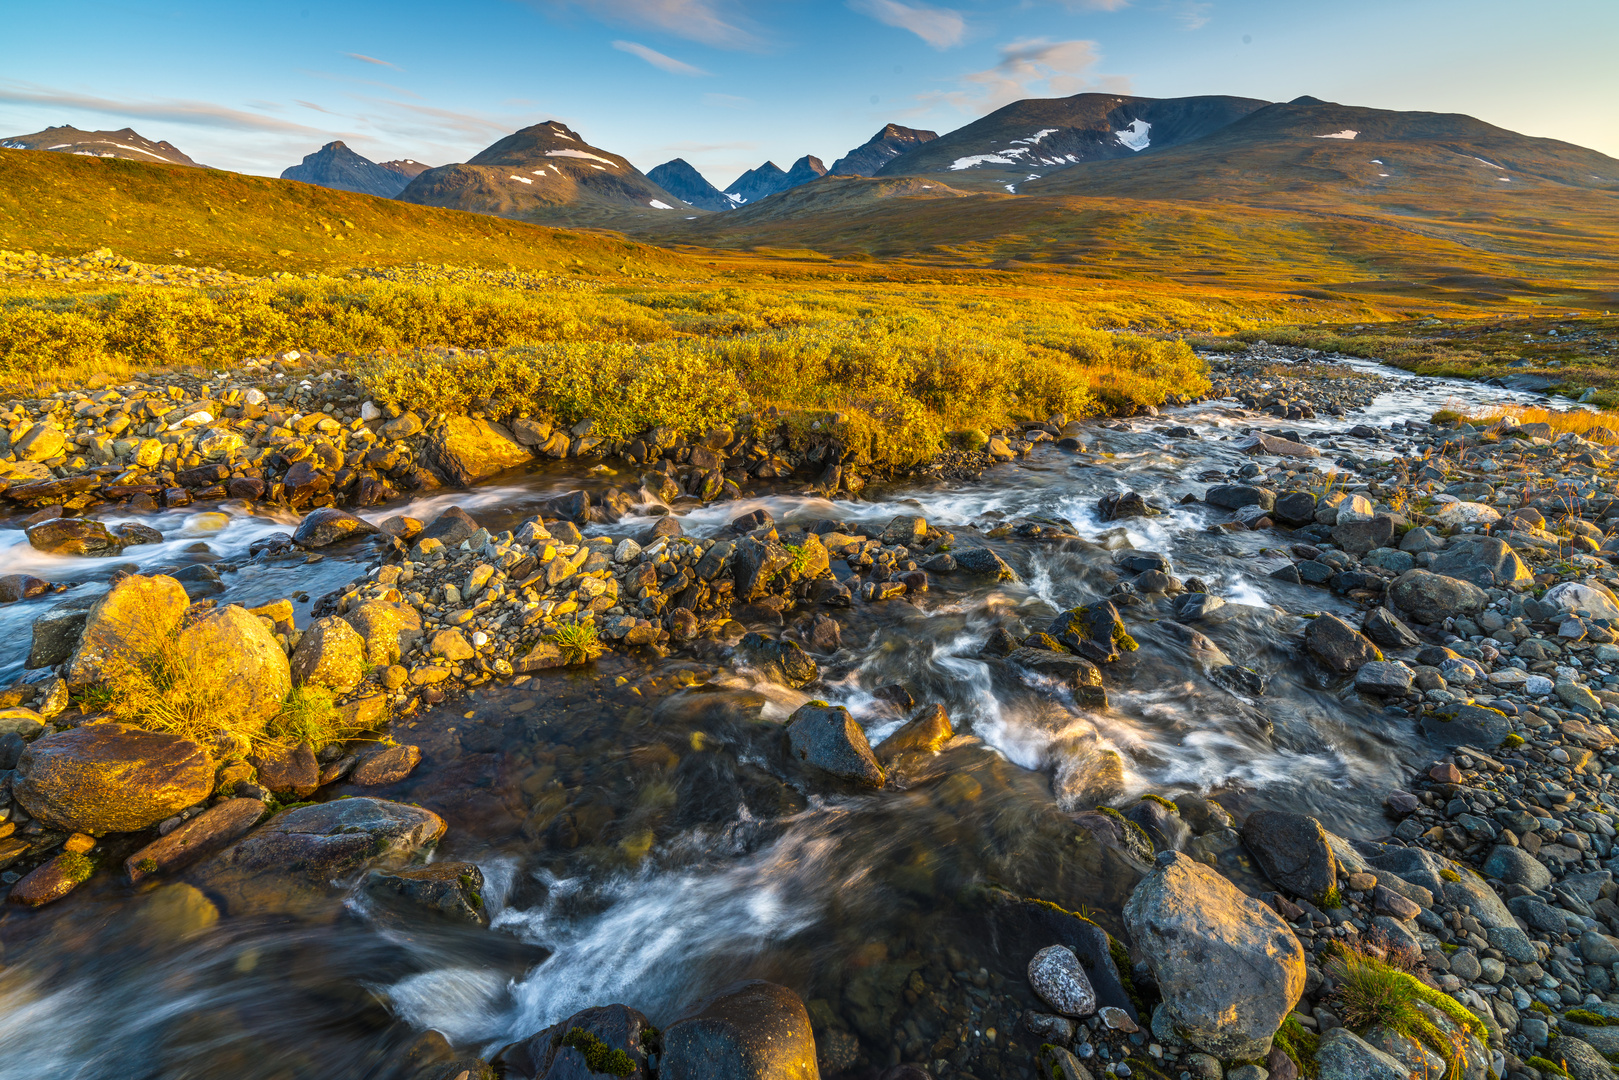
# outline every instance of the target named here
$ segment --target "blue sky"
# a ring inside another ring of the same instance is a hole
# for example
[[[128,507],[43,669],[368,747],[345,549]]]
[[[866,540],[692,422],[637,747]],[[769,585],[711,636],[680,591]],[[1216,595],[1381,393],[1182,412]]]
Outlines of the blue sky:
[[[805,152],[831,162],[890,121],[946,132],[1016,98],[1100,90],[1161,97],[1219,92],[1282,101],[1302,94],[1373,107],[1465,112],[1512,130],[1574,142],[1619,156],[1619,67],[1611,57],[1619,35],[1619,0],[1354,0],[1327,4],[1316,0],[772,0],[437,0],[275,0],[251,4],[214,0],[12,4],[4,19],[10,44],[0,68],[0,137],[66,122],[82,128],[132,127],[149,138],[170,140],[201,163],[273,175],[334,137],[377,160],[405,156],[432,164],[463,160],[518,127],[556,118],[644,169],[682,155],[720,187],[767,158],[785,167]]]

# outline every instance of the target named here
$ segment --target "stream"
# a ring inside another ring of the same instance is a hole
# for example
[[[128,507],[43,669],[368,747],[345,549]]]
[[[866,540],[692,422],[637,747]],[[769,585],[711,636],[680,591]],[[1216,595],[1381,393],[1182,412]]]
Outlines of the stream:
[[[1341,596],[1266,576],[1286,561],[1281,533],[1209,531],[1228,513],[1180,498],[1250,463],[1235,441],[1246,428],[1298,430],[1333,458],[1391,451],[1341,434],[1358,422],[1383,427],[1461,405],[1533,401],[1531,396],[1332,358],[1391,380],[1372,406],[1346,417],[1283,421],[1212,401],[1119,425],[1089,424],[1083,456],[1047,444],[976,481],[874,486],[859,503],[774,493],[736,503],[675,505],[687,535],[713,536],[750,509],[767,508],[778,523],[834,518],[879,532],[895,514],[917,514],[946,531],[1042,516],[1068,520],[1085,542],[999,538],[990,542],[1023,580],[993,584],[940,574],[925,594],[836,612],[843,644],[805,694],[727,667],[724,648],[660,660],[609,653],[590,669],[547,672],[521,686],[484,686],[393,729],[424,752],[412,776],[375,794],[432,808],[450,824],[434,858],[476,862],[485,874],[489,928],[429,924],[375,907],[358,892],[296,914],[212,919],[206,911],[177,910],[108,871],[51,907],[0,915],[0,1079],[390,1077],[418,1032],[436,1029],[461,1053],[488,1055],[587,1006],[623,1001],[662,1026],[694,1000],[741,977],[767,978],[797,990],[848,1065],[927,1060],[946,1031],[959,1051],[942,1076],[1032,1077],[1033,1041],[1013,1031],[1018,1013],[1034,1004],[1021,974],[1029,948],[998,933],[979,900],[986,886],[1054,900],[1119,932],[1118,912],[1139,874],[1101,844],[1076,842],[1072,811],[1142,793],[1215,796],[1238,816],[1265,807],[1307,811],[1344,836],[1386,836],[1381,797],[1431,753],[1404,714],[1390,715],[1338,680],[1325,684],[1296,658],[1302,612],[1356,610]],[[158,528],[165,540],[106,559],[52,557],[29,547],[17,520],[0,520],[0,571],[76,583],[69,591],[0,607],[0,678],[22,676],[33,618],[62,599],[99,592],[114,571],[169,572],[195,564],[225,565],[219,601],[254,605],[293,594],[301,627],[313,601],[357,575],[372,547],[334,548],[309,561],[250,562],[249,546],[297,523],[228,504],[120,517]],[[1140,649],[1106,668],[1109,708],[1085,709],[1032,673],[1015,678],[977,657],[990,632],[1005,625],[1042,630],[1054,612],[1107,594],[1101,576],[1125,546],[1158,553],[1228,603],[1196,626],[1224,655],[1269,677],[1263,697],[1244,697],[1211,681],[1212,657],[1158,605],[1124,611]],[[875,744],[907,716],[874,690],[901,683],[920,704],[943,703],[960,736],[925,773],[884,791],[803,787],[783,765],[779,723],[811,696],[848,707]],[[514,527],[545,499],[573,488],[633,484],[635,475],[565,462],[365,513],[430,519],[455,504],[492,530]],[[1126,487],[1174,508],[1161,516],[1104,524],[1095,513],[1100,496]],[[634,518],[586,531],[635,536],[654,520]],[[1166,438],[1170,425],[1193,427],[1198,437]],[[1097,786],[1110,760],[1123,770]]]

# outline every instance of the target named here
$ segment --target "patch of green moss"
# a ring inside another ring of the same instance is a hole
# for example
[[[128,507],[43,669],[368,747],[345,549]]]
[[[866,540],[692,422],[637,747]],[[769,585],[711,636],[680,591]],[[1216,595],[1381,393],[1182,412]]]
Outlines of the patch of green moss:
[[[1515,733],[1510,733],[1500,742],[1499,747],[1503,749],[1512,749],[1524,745],[1526,740],[1522,736]]]
[[[573,1027],[562,1037],[561,1045],[578,1050],[584,1057],[588,1069],[593,1073],[624,1077],[631,1075],[636,1067],[634,1060],[623,1050],[610,1048],[593,1034],[579,1027]]]
[[[150,874],[155,873],[158,869],[158,864],[154,858],[148,857],[138,861],[135,868],[142,874]]]
[[[1548,1016],[1552,1016],[1552,1010],[1543,1002],[1535,1000],[1530,1003],[1530,1010]]]
[[[1564,1014],[1564,1018],[1575,1023],[1596,1027],[1619,1026],[1619,1020],[1615,1020],[1586,1009],[1577,1008],[1570,1010]]]
[[[1301,1077],[1315,1078],[1320,1070],[1315,1057],[1320,1044],[1320,1036],[1306,1028],[1290,1013],[1274,1037],[1272,1044],[1281,1049],[1294,1063]]]
[[[1461,882],[1461,876],[1455,871],[1447,868],[1439,870],[1439,876],[1444,880],[1448,882]]]
[[[1569,1074],[1565,1068],[1543,1057],[1535,1056],[1524,1061],[1526,1065],[1543,1074],[1562,1077],[1569,1080]]]
[[[1453,954],[1459,951],[1460,946],[1453,943],[1441,943],[1441,950],[1447,954]]]
[[[1173,813],[1179,814],[1179,809],[1176,803],[1168,799],[1154,794],[1148,793],[1140,796],[1140,800],[1156,802],[1168,810]]]
[[[1153,850],[1154,846],[1149,836],[1139,825],[1125,817],[1122,813],[1111,807],[1104,805],[1100,805],[1095,809],[1118,822],[1125,832],[1137,836],[1149,851]]]
[[[1125,1060],[1131,1069],[1133,1076],[1141,1076],[1151,1080],[1169,1080],[1168,1074],[1145,1058],[1138,1056],[1130,1056]]]
[[[57,866],[62,875],[76,885],[84,882],[93,874],[95,867],[94,862],[90,858],[83,854],[72,852],[65,852],[57,858]]]
[[[1345,903],[1341,890],[1334,886],[1323,893],[1316,905],[1325,911],[1343,907]]]

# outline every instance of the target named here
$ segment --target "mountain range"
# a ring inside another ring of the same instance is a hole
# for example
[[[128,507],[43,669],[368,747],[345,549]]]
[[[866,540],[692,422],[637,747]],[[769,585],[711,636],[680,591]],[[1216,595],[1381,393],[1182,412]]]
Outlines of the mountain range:
[[[407,159],[382,163],[373,162],[350,149],[342,141],[334,141],[322,147],[319,151],[304,158],[301,164],[284,170],[280,177],[335,189],[392,198],[398,196],[413,178],[429,167]]]
[[[90,156],[121,158],[199,167],[197,163],[169,142],[149,140],[127,127],[116,131],[82,131],[68,125],[47,128],[40,132],[0,139],[0,148],[46,150]]]

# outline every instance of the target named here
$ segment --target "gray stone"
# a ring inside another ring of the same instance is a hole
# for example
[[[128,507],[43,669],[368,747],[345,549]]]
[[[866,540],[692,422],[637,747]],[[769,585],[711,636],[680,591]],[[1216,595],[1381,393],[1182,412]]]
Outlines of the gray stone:
[[[1582,1040],[1564,1035],[1552,1041],[1549,1048],[1552,1058],[1563,1063],[1573,1080],[1613,1080],[1614,1073],[1611,1065],[1595,1047]]]
[[[1533,581],[1532,573],[1508,544],[1496,537],[1483,537],[1466,542],[1453,541],[1436,559],[1432,567],[1434,572],[1469,582],[1483,588],[1506,588],[1512,585]]]
[[[1097,1010],[1097,998],[1086,974],[1072,950],[1063,945],[1053,945],[1040,950],[1031,960],[1027,969],[1029,983],[1035,994],[1055,1012],[1063,1016],[1080,1019],[1090,1015]]]
[[[1524,885],[1533,891],[1543,890],[1551,884],[1552,876],[1549,870],[1520,847],[1503,844],[1495,847],[1481,868],[1484,874],[1510,884]]]
[[[1204,501],[1211,505],[1236,511],[1246,506],[1256,505],[1267,511],[1274,509],[1277,497],[1273,489],[1241,484],[1223,484],[1210,487],[1204,495]]]
[[[1367,860],[1376,871],[1387,871],[1414,885],[1420,886],[1453,906],[1470,905],[1474,916],[1483,927],[1516,927],[1512,914],[1492,889],[1470,869],[1421,848],[1401,848],[1385,851]],[[1442,876],[1446,870],[1458,880],[1451,881]]]
[[[1388,1054],[1375,1048],[1346,1028],[1336,1027],[1323,1035],[1316,1056],[1320,1080],[1411,1080],[1411,1073],[1401,1062]]]
[[[1593,930],[1588,930],[1579,936],[1578,944],[1580,953],[1586,962],[1604,967],[1610,967],[1619,961],[1619,943],[1616,939]]]
[[[1533,943],[1524,931],[1514,924],[1510,926],[1501,926],[1487,929],[1485,936],[1491,947],[1498,950],[1515,964],[1522,965],[1538,962],[1539,955]]]
[[[836,776],[879,788],[885,781],[885,772],[875,758],[863,729],[845,708],[820,702],[811,702],[797,709],[789,719],[786,730],[791,753],[795,759]]]
[[[1412,687],[1413,672],[1404,663],[1397,661],[1374,661],[1362,665],[1355,675],[1355,685],[1358,690],[1377,695],[1387,695],[1402,694]]]
[[[1477,614],[1488,604],[1488,594],[1478,586],[1466,581],[1420,569],[1413,569],[1401,575],[1390,588],[1390,597],[1398,607],[1416,621],[1428,625],[1440,624],[1447,618]]]
[[[1336,886],[1335,862],[1324,830],[1316,819],[1304,815],[1280,811],[1258,811],[1248,817],[1242,829],[1243,840],[1265,874],[1280,887],[1293,894],[1317,902]]]
[[[1330,670],[1345,673],[1355,671],[1365,664],[1383,659],[1382,653],[1368,640],[1341,618],[1330,614],[1323,614],[1310,621],[1305,630],[1304,639],[1305,648]]]

